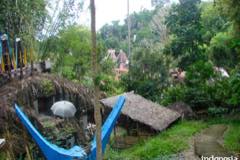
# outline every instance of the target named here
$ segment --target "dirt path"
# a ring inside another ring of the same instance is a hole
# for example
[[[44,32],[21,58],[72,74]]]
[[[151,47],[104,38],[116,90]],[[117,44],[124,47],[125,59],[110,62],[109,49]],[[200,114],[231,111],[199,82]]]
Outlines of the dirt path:
[[[190,139],[189,144],[189,149],[186,150],[182,152],[184,159],[185,160],[200,160],[200,158],[195,154],[195,150],[194,143],[195,137],[194,137]]]
[[[204,129],[200,134],[195,137],[194,142],[194,146],[196,155],[202,157],[200,156],[205,156],[209,157],[213,155],[216,156],[220,156],[222,157],[227,156],[231,156],[231,152],[230,154],[223,146],[223,138],[224,134],[228,127],[225,125],[213,125],[208,128]]]

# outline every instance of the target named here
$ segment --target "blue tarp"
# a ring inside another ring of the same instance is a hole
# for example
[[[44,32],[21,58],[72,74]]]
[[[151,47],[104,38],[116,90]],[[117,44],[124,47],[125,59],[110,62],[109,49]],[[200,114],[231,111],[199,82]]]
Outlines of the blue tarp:
[[[51,160],[69,160],[76,159],[91,160],[95,160],[96,158],[96,139],[95,137],[93,141],[91,144],[91,151],[89,155],[86,154],[83,148],[76,146],[68,150],[63,148],[61,148],[47,141],[38,131],[32,124],[25,114],[21,111],[20,107],[18,107],[15,103],[15,110],[17,115],[21,121],[22,123],[30,134],[39,147],[46,158],[46,159]],[[114,126],[115,125],[125,101],[125,97],[124,96],[120,96],[112,111],[106,120],[102,128],[102,139],[101,137],[102,143],[102,147],[103,153],[104,153],[106,146],[109,141],[110,136]]]

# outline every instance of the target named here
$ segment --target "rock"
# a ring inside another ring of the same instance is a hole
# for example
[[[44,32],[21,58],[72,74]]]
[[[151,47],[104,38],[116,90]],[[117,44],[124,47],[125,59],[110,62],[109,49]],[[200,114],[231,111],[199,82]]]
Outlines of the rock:
[[[195,117],[195,115],[193,111],[190,106],[183,102],[178,102],[174,103],[168,106],[168,108],[173,110],[177,112],[181,115],[182,118],[191,118]]]

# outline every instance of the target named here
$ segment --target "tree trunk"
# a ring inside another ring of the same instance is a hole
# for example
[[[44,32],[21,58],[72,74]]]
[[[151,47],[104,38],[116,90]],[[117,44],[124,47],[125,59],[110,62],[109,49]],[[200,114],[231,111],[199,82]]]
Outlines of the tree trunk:
[[[92,47],[92,70],[94,85],[95,96],[94,97],[94,115],[96,126],[96,134],[97,148],[96,159],[98,160],[102,160],[102,152],[101,133],[101,128],[102,120],[100,112],[100,108],[101,106],[98,100],[99,94],[99,89],[97,84],[95,84],[96,80],[95,82],[98,73],[97,68],[97,60],[96,37],[96,33],[95,8],[95,0],[90,0],[91,14],[91,29]]]

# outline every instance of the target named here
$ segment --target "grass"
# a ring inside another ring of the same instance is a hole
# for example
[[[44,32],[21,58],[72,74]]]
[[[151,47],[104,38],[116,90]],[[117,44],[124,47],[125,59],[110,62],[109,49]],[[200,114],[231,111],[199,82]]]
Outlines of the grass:
[[[2,152],[0,152],[0,160],[2,160],[6,159],[6,154]]]
[[[238,125],[230,125],[229,129],[226,133],[224,137],[224,145],[228,150],[233,151],[236,153],[240,154],[240,121]]]
[[[202,129],[208,126],[207,125],[207,124],[200,121],[182,121],[175,124],[170,128],[156,136],[145,141],[143,141],[137,144],[131,148],[123,150],[124,151],[117,151],[115,150],[110,148],[106,151],[105,158],[111,160],[145,160],[157,158],[157,157],[162,156],[173,154],[180,152],[188,148],[188,142],[191,137]]]

